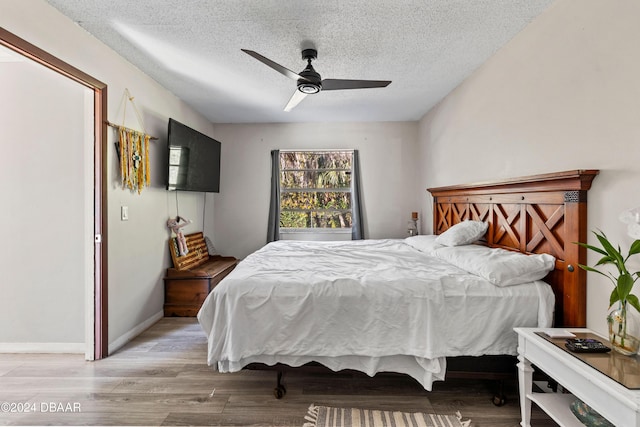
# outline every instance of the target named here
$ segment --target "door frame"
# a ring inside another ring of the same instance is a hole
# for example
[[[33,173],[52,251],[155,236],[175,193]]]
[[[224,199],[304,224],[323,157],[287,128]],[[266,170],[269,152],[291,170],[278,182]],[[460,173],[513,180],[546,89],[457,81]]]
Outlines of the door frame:
[[[93,192],[94,204],[94,272],[93,319],[87,319],[93,326],[93,353],[87,348],[87,359],[98,360],[108,356],[108,284],[107,217],[107,168],[106,164],[107,154],[107,85],[6,30],[0,26],[0,44],[50,69],[71,79],[92,90],[94,94],[94,184]]]

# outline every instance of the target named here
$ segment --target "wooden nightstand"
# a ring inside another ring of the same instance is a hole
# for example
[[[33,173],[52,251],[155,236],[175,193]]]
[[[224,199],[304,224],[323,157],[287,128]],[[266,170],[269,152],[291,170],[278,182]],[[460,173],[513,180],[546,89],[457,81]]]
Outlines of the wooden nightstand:
[[[165,296],[164,313],[165,317],[177,316],[182,317],[192,317],[196,316],[201,306],[208,295],[219,282],[234,269],[237,263],[237,259],[232,257],[212,256],[206,263],[191,270],[178,270],[170,267],[164,280],[165,288]]]
[[[640,366],[638,358],[625,356],[612,351],[608,353],[572,353],[564,348],[565,338],[552,339],[538,334],[544,330],[535,328],[515,328],[518,338],[519,393],[522,419],[521,426],[530,427],[531,403],[535,403],[548,414],[561,426],[585,427],[571,412],[570,405],[577,397],[616,426],[623,427],[640,427]],[[533,393],[532,388],[532,364],[551,377],[572,393]],[[608,340],[591,332],[587,329],[568,329],[579,338],[595,338],[608,345]]]

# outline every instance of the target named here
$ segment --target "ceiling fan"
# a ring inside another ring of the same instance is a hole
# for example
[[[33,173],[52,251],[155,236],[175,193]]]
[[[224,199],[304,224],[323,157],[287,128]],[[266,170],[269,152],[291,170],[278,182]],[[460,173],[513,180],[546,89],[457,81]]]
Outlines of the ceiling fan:
[[[303,71],[296,73],[277,63],[251,50],[241,49],[244,52],[289,78],[297,81],[297,89],[294,93],[285,107],[283,111],[289,111],[297,105],[308,95],[317,93],[323,90],[339,90],[387,87],[392,81],[368,80],[323,79],[322,79],[319,73],[316,72],[311,63],[317,56],[317,49],[302,49],[302,59],[307,61],[307,65]]]

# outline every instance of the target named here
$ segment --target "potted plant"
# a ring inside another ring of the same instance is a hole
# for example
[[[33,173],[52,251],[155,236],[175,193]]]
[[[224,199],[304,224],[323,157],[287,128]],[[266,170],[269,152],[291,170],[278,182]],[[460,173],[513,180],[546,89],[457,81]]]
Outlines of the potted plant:
[[[639,328],[637,318],[640,313],[640,301],[637,296],[631,293],[634,284],[640,277],[640,271],[629,272],[626,264],[631,256],[640,253],[640,240],[635,240],[631,245],[627,255],[623,256],[620,247],[614,247],[603,232],[599,230],[593,232],[602,247],[593,246],[585,243],[575,242],[579,245],[603,255],[593,268],[585,265],[578,265],[584,270],[597,273],[607,278],[613,283],[614,287],[609,300],[609,312],[607,318],[609,333],[609,338],[613,348],[624,355],[636,355],[640,346]],[[599,270],[594,267],[612,265],[616,267],[617,272]],[[635,309],[635,313],[630,312]]]

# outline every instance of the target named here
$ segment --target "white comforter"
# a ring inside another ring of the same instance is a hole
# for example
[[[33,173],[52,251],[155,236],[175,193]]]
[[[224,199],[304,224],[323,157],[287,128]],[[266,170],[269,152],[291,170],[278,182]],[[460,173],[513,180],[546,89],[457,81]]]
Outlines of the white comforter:
[[[430,391],[432,381],[444,378],[445,356],[516,355],[517,339],[512,327],[550,327],[552,322],[553,294],[548,285],[540,281],[503,288],[497,287],[483,279],[415,249],[398,239],[337,242],[280,241],[271,243],[244,259],[209,295],[197,317],[208,337],[208,363],[222,372],[234,372],[253,362],[273,364],[278,362],[296,366],[312,361],[317,361],[333,369],[357,369],[372,375],[379,371],[393,371],[409,374]]]

